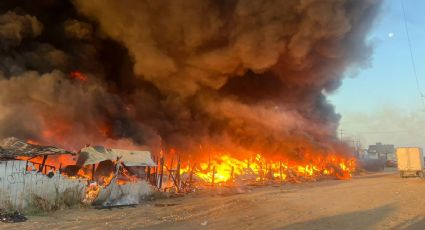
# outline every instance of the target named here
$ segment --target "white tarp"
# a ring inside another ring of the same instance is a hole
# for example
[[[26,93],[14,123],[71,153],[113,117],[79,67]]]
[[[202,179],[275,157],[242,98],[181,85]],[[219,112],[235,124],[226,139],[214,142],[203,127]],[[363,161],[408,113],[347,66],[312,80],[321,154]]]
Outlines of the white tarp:
[[[110,160],[114,161],[118,160],[122,162],[127,166],[156,166],[155,162],[151,159],[151,155],[150,151],[129,150],[117,149],[108,149],[104,147],[100,146],[90,146],[83,148],[80,152],[80,156],[82,160],[78,160],[84,165],[95,164],[106,160]]]
[[[139,151],[129,150],[115,149],[111,149],[112,153],[118,157],[119,157],[122,162],[127,166],[156,166],[155,162],[151,159],[151,155],[150,151]]]

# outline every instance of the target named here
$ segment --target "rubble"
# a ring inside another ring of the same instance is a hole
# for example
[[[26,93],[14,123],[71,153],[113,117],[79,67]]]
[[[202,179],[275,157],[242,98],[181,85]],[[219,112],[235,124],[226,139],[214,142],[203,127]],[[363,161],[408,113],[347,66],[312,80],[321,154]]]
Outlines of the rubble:
[[[7,223],[13,223],[24,222],[28,219],[26,217],[21,214],[21,213],[17,211],[13,212],[6,212],[0,209],[0,222]]]

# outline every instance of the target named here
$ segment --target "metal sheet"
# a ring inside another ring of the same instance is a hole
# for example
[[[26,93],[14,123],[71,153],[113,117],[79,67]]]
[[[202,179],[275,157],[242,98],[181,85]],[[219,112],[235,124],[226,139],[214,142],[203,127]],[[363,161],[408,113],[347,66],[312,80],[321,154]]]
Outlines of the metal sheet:
[[[15,158],[19,156],[27,156],[29,157],[45,155],[64,154],[76,154],[69,151],[62,149],[50,146],[43,146],[31,144],[26,143],[26,142],[13,137],[7,138],[0,141],[0,159],[11,159]]]

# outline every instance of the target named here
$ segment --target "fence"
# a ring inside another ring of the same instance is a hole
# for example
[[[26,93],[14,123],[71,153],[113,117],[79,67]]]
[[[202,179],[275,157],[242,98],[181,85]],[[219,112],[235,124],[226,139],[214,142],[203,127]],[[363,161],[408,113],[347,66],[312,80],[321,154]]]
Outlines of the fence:
[[[32,209],[53,210],[59,208],[64,205],[69,206],[80,202],[82,198],[87,181],[82,180],[68,179],[59,174],[54,174],[50,177],[47,176],[35,171],[26,171],[28,165],[31,168],[36,168],[29,162],[18,160],[11,160],[9,161],[0,161],[0,209],[7,210],[12,210],[27,211]]]

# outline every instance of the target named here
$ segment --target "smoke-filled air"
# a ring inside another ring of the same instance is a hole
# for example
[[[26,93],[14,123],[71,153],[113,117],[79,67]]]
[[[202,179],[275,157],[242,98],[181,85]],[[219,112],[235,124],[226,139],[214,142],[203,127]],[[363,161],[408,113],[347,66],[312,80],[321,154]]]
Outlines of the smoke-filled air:
[[[0,5],[0,138],[13,136],[24,140],[76,150],[88,144],[130,149],[146,146],[154,150],[174,148],[183,155],[195,155],[205,150],[228,152],[237,155],[243,153],[261,153],[267,156],[296,156],[304,152],[343,152],[345,148],[338,140],[336,132],[340,118],[326,97],[339,88],[344,74],[369,65],[372,48],[365,40],[381,2],[374,0],[227,0],[82,0],[66,1],[40,0],[35,8],[31,0],[1,0]]]

